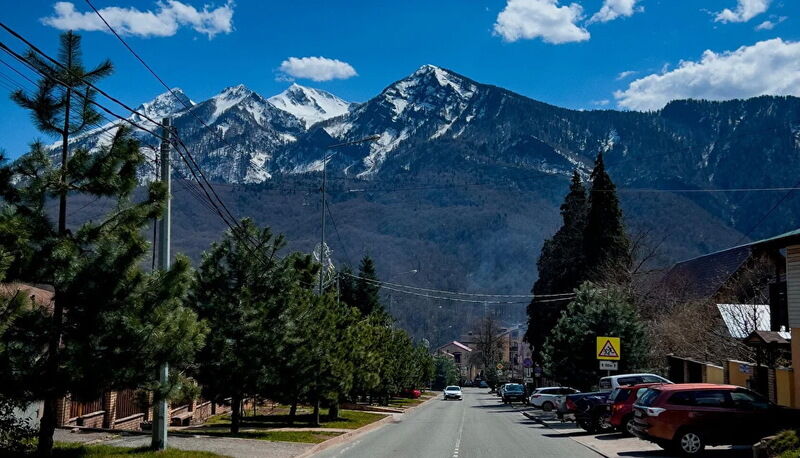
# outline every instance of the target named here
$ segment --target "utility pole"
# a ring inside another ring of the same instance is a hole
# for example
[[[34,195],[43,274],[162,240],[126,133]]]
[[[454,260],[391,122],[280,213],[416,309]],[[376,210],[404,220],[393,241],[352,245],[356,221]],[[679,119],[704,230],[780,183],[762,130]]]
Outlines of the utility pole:
[[[162,122],[162,141],[160,151],[160,179],[166,185],[167,199],[164,214],[158,224],[158,268],[163,271],[170,269],[170,242],[171,220],[171,178],[170,141],[173,134],[170,126],[171,122],[170,118],[164,118]],[[166,397],[163,393],[163,388],[167,385],[169,376],[169,365],[165,362],[159,367],[159,387],[154,400],[154,413],[152,427],[152,435],[151,448],[158,450],[167,449],[168,406]]]
[[[324,292],[324,271],[326,267],[326,248],[325,244],[326,226],[326,179],[327,175],[326,170],[328,160],[332,157],[334,153],[328,154],[328,151],[337,148],[369,142],[377,141],[381,136],[375,135],[352,141],[340,143],[328,146],[323,155],[322,174],[321,199],[322,206],[321,211],[321,231],[320,254],[319,259],[321,266],[319,282],[319,293],[321,296]]]
[[[323,158],[322,173],[321,202],[322,202],[321,221],[321,232],[320,255],[320,260],[321,266],[319,278],[319,294],[323,295],[324,291],[323,286],[325,269],[326,267],[325,257],[326,253],[325,245],[326,217],[326,167],[329,156],[326,151]]]

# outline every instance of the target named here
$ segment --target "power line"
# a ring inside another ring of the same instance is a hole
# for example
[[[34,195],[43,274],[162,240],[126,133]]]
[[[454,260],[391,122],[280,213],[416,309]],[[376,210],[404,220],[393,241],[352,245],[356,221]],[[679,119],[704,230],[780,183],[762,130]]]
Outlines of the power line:
[[[339,232],[334,218],[330,209],[329,205],[326,200],[325,205],[332,223],[340,245],[345,255],[348,262],[352,267],[353,263],[353,259],[350,256],[346,246],[342,240]]]
[[[383,286],[388,285],[399,288],[443,294],[448,294],[460,296],[475,297],[506,298],[522,298],[531,299],[541,297],[560,297],[565,298],[568,296],[574,296],[575,292],[565,293],[532,295],[534,294],[520,294],[516,295],[512,294],[490,294],[470,293],[417,287],[395,283],[371,279],[353,274],[345,274],[355,278]],[[545,301],[536,301],[540,303]]]

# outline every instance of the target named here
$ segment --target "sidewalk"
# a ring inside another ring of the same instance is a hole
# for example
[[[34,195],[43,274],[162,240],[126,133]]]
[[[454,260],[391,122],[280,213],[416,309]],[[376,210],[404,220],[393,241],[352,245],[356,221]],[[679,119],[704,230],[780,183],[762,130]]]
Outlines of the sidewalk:
[[[204,436],[188,436],[180,434],[169,436],[169,447],[189,451],[205,451],[235,458],[261,457],[270,458],[293,457],[301,455],[312,448],[315,444],[270,441],[247,439]],[[120,434],[105,432],[73,432],[67,429],[57,429],[54,437],[57,442],[73,442],[136,448],[150,446],[150,434],[138,434],[126,433]]]

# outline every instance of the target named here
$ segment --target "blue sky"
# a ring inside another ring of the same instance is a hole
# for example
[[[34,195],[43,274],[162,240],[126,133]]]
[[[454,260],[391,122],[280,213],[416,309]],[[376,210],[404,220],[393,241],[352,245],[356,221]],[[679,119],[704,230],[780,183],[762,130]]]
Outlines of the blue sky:
[[[800,94],[800,3],[795,0],[579,0],[493,0],[317,1],[193,0],[169,1],[131,0],[94,0],[95,6],[105,10],[119,28],[127,30],[126,39],[171,86],[180,87],[194,100],[204,100],[228,86],[242,83],[268,97],[287,88],[293,72],[299,84],[320,88],[352,101],[364,101],[425,63],[450,69],[483,83],[494,84],[551,104],[578,109],[614,108],[656,109],[668,98],[696,97],[719,98],[744,97],[766,93]],[[28,0],[23,7],[5,8],[3,21],[49,52],[56,52],[59,27],[80,27],[84,38],[84,61],[89,66],[108,56],[116,66],[116,73],[99,85],[130,104],[139,104],[163,92],[162,88],[111,34],[96,30],[84,1],[74,0],[72,8],[62,3],[57,14],[54,1]],[[26,113],[4,97],[0,97],[0,145],[12,159],[25,151],[28,143],[37,137],[50,141],[35,130]],[[8,92],[8,78],[21,79],[5,67],[0,66],[0,91]],[[4,31],[0,40],[20,50],[25,49]],[[308,57],[323,57],[337,62],[301,60]],[[291,56],[300,60],[284,64]]]

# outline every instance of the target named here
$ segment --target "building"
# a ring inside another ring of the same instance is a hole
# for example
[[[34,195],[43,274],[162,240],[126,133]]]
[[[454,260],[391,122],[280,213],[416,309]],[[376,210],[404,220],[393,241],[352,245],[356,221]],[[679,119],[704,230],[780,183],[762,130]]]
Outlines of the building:
[[[721,320],[731,336],[741,339],[769,360],[777,359],[770,355],[791,355],[791,367],[753,367],[752,363],[728,360],[719,368],[724,371],[726,381],[744,386],[751,382],[754,374],[763,374],[758,377],[768,385],[761,389],[775,401],[788,406],[800,407],[800,228],[774,237],[756,241],[677,263],[668,271],[662,281],[662,287],[681,292],[686,300],[712,300],[717,304]],[[760,275],[763,290],[745,287],[750,283],[745,279],[749,275]],[[696,362],[687,360],[681,364],[688,376]],[[730,304],[730,298],[739,299],[740,303]]]

